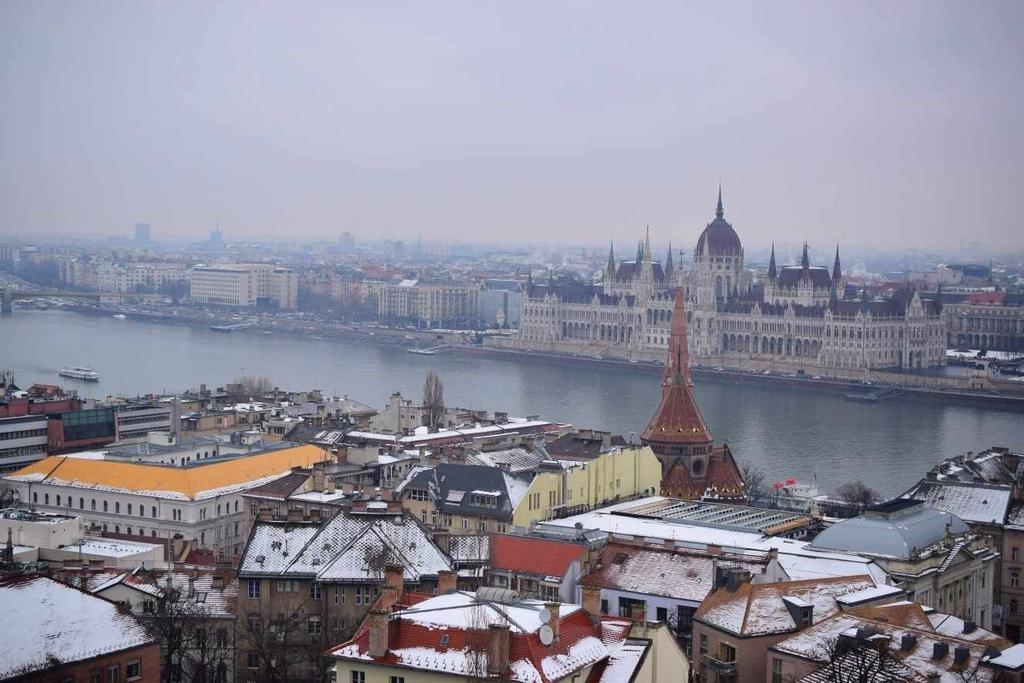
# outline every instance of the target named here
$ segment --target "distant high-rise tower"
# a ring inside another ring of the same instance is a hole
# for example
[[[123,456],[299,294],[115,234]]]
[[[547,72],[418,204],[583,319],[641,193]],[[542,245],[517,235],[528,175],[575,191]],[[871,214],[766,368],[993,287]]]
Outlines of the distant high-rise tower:
[[[134,240],[137,245],[147,245],[151,243],[151,225],[147,223],[137,223],[134,228]]]
[[[223,235],[222,231],[218,228],[210,232],[210,236],[209,241],[211,245],[219,246],[219,245],[223,244]]]

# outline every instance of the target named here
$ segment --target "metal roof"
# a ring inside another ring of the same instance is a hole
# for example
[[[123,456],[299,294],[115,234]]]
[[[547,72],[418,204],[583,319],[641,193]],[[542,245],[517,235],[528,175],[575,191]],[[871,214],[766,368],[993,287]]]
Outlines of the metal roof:
[[[967,524],[954,514],[922,506],[917,509],[891,515],[875,513],[840,521],[819,534],[811,545],[812,548],[848,551],[871,556],[904,559],[910,559],[916,554],[942,540],[948,533],[959,534],[968,532]]]

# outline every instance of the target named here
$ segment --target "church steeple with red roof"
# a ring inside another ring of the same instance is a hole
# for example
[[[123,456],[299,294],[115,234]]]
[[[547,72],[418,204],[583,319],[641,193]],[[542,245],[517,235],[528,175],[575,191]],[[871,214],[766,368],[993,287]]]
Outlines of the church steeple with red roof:
[[[662,495],[692,499],[708,496],[729,499],[741,499],[745,496],[742,477],[727,447],[715,450],[713,437],[693,397],[693,383],[689,365],[685,296],[682,289],[677,289],[675,295],[668,354],[662,378],[662,394],[660,404],[641,437],[641,441],[652,449],[662,465]]]

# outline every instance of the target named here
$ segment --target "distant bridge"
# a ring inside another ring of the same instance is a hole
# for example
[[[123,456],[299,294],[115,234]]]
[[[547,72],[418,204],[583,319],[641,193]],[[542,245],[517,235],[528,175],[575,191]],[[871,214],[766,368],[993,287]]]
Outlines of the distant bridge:
[[[3,287],[0,291],[0,314],[11,314],[13,310],[13,301],[39,298],[53,298],[99,300],[114,298],[132,298],[154,300],[163,300],[167,295],[156,293],[127,293],[105,292],[86,292],[55,290],[15,290]]]

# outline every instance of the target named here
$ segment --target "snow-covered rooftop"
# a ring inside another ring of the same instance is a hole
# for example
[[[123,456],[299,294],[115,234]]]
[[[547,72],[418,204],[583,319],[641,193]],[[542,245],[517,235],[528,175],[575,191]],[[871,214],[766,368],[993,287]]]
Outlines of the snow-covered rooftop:
[[[144,553],[152,552],[157,546],[149,543],[97,537],[85,537],[81,542],[75,545],[66,546],[61,549],[67,552],[80,553],[84,555],[101,556],[115,558],[122,558]]]
[[[65,664],[149,644],[153,639],[130,614],[122,612],[117,605],[46,577],[35,576],[0,581],[0,602],[9,618],[2,620],[0,627],[0,679],[47,667],[49,658],[56,658]]]
[[[433,628],[485,628],[491,624],[508,624],[512,633],[536,633],[545,622],[541,620],[541,610],[545,609],[545,602],[538,600],[521,600],[508,604],[479,600],[474,592],[454,591],[427,600],[398,613],[395,617]],[[581,609],[578,605],[560,604],[559,615],[565,617]]]
[[[951,513],[968,523],[1002,524],[1006,518],[1013,492],[1009,486],[992,486],[969,484],[924,482],[908,496],[923,502],[926,506]]]
[[[915,682],[934,681],[941,683],[961,683],[965,680],[986,683],[994,679],[994,671],[986,666],[981,665],[989,644],[949,637],[918,626],[899,624],[884,620],[866,618],[857,614],[839,613],[776,644],[772,649],[803,658],[824,663],[829,659],[829,645],[842,636],[849,638],[873,633],[888,636],[889,653],[898,673],[889,678],[872,679]],[[969,656],[963,666],[955,665],[954,658],[957,647],[965,647]],[[944,643],[949,649],[942,658],[934,658],[934,645]],[[817,676],[813,675],[801,680],[817,683],[831,680],[827,675]],[[1004,650],[1008,663],[1015,659],[1014,647]],[[903,650],[903,637],[906,633],[914,637],[907,641],[911,649]],[[937,678],[929,679],[928,674],[935,674]],[[961,676],[961,672],[968,674],[968,678]]]
[[[398,666],[425,671],[434,671],[449,675],[488,678],[487,650],[480,647],[479,635],[493,625],[507,626],[509,630],[508,665],[497,677],[523,683],[551,683],[611,660],[627,641],[630,622],[605,616],[596,624],[578,605],[560,605],[556,615],[545,614],[546,606],[542,601],[520,599],[513,593],[489,596],[482,589],[476,593],[456,591],[402,603],[411,605],[392,614],[388,635],[388,650],[382,657],[374,658],[368,654],[369,628],[365,623],[353,639],[331,650],[329,654],[337,658],[379,662],[387,666]],[[541,617],[557,618],[561,636],[545,646],[538,635],[546,622]],[[643,654],[629,651],[622,654],[616,671],[627,671]],[[627,681],[623,678],[601,678],[602,681]]]
[[[790,580],[845,576],[870,575],[879,583],[885,583],[886,573],[871,560],[848,553],[811,548],[809,542],[773,536],[769,537],[757,532],[733,530],[675,522],[652,518],[633,517],[615,513],[626,512],[642,504],[667,500],[658,496],[618,504],[570,517],[540,522],[539,528],[573,529],[578,522],[585,529],[606,532],[612,539],[619,538],[634,540],[654,539],[660,542],[671,540],[678,549],[688,548],[704,552],[710,546],[717,546],[727,553],[760,556],[773,549],[778,550],[778,562]]]
[[[851,607],[866,603],[873,602],[883,599],[895,599],[905,595],[904,591],[896,586],[886,585],[877,585],[872,587],[842,595],[837,598],[837,602],[844,607]]]
[[[695,619],[721,630],[738,635],[753,636],[794,631],[799,627],[786,603],[787,601],[797,606],[813,605],[812,619],[817,622],[839,611],[838,597],[875,587],[869,576],[786,582],[767,584],[744,584],[734,591],[720,590],[710,596],[695,613]]]
[[[613,651],[597,683],[618,683],[635,680],[636,673],[643,661],[645,653],[651,646],[650,641],[638,639],[627,639],[622,646]]]
[[[381,561],[396,562],[404,567],[406,581],[417,582],[424,576],[436,576],[438,572],[451,569],[450,561],[414,521],[404,514],[356,515],[339,514],[323,525],[265,522],[257,523],[241,562],[240,575],[283,575],[314,576],[321,581],[375,581],[383,579]]]

